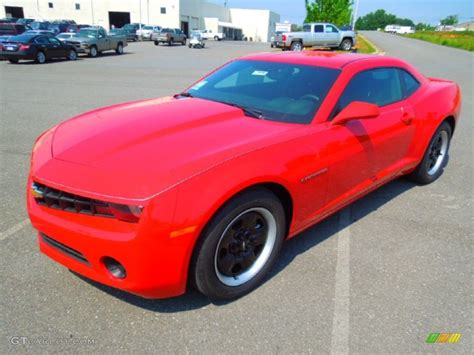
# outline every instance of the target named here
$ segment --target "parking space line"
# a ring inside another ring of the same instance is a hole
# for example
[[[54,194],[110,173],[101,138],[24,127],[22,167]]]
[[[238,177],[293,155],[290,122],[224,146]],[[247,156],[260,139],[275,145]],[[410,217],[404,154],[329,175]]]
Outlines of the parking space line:
[[[350,311],[350,221],[350,206],[339,213],[339,226],[340,230],[337,234],[337,259],[336,264],[335,287],[334,306],[332,332],[331,345],[331,354],[349,354],[349,333]]]
[[[29,225],[29,219],[26,219],[16,224],[5,231],[0,233],[0,241],[5,239],[19,231],[23,228]]]

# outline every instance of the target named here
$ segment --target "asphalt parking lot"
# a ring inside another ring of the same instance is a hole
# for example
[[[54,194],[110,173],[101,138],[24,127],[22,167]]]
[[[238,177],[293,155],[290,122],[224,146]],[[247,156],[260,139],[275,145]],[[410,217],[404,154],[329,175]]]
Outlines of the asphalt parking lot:
[[[0,216],[0,288],[0,353],[67,351],[81,352],[189,353],[348,353],[472,352],[472,342],[473,131],[473,53],[380,33],[364,34],[388,54],[406,59],[427,75],[454,80],[459,83],[464,97],[461,123],[455,132],[448,168],[438,181],[428,186],[416,186],[404,180],[394,181],[286,243],[278,263],[266,283],[247,296],[229,304],[213,304],[194,290],[179,298],[164,300],[146,300],[86,281],[39,253],[35,233],[27,221],[25,193],[30,151],[35,138],[45,129],[67,118],[94,108],[126,101],[178,93],[210,70],[239,55],[270,50],[268,45],[243,42],[208,42],[206,50],[191,49],[177,45],[155,47],[151,42],[133,43],[126,47],[124,55],[107,54],[95,59],[81,57],[77,62],[57,61],[43,65],[0,63],[0,138]],[[425,344],[425,338],[432,332],[463,333],[459,344]]]

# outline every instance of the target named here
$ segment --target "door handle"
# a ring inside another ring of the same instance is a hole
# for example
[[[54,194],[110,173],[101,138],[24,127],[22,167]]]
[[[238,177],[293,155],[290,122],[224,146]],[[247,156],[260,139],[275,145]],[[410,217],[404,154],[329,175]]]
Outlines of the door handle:
[[[400,118],[402,122],[408,125],[412,123],[414,117],[413,117],[412,113],[408,112],[402,107],[401,110],[402,114],[401,118]]]

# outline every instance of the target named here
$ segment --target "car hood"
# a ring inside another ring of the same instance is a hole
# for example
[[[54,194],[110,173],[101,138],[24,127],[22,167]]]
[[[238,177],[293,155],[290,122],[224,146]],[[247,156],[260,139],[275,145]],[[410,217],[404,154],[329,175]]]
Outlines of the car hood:
[[[38,176],[46,181],[52,181],[68,187],[76,192],[85,191],[98,195],[118,197],[125,199],[143,200],[234,157],[247,153],[274,142],[277,135],[299,127],[295,125],[261,120],[245,116],[241,109],[220,103],[194,98],[177,99],[171,98],[162,98],[123,104],[93,111],[64,122],[56,128],[52,144],[52,154],[54,158],[49,164],[55,165],[39,169]]]
[[[70,37],[72,38],[68,39],[68,41],[77,42],[93,42],[94,40],[93,38],[85,37],[81,37],[77,36],[75,37]]]

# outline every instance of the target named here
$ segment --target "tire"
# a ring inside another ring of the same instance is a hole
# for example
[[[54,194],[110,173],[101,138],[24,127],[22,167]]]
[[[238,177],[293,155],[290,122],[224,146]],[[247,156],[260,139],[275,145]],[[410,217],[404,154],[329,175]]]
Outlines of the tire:
[[[419,184],[428,184],[438,179],[441,175],[447,163],[447,160],[452,133],[452,129],[448,122],[444,121],[438,128],[434,134],[425,152],[422,160],[416,168],[408,177],[413,181]]]
[[[180,43],[184,46],[186,45],[186,39],[185,39]]]
[[[19,61],[20,60],[16,58],[15,58],[8,59],[9,62],[13,64],[17,64]]]
[[[67,57],[68,60],[73,61],[77,60],[77,58],[78,56],[76,51],[72,49],[70,50],[69,51]]]
[[[123,48],[123,44],[122,43],[118,43],[116,50],[116,54],[119,55],[123,54],[124,50]]]
[[[39,64],[44,64],[46,61],[46,56],[43,51],[38,51],[35,56],[35,62]]]
[[[99,54],[96,46],[92,46],[90,49],[89,56],[90,57],[94,58],[98,56],[98,54]]]
[[[286,232],[285,212],[280,201],[273,193],[266,189],[251,189],[230,200],[213,218],[202,234],[195,248],[191,265],[191,280],[197,289],[212,300],[229,300],[238,298],[250,292],[261,284],[279,254]],[[255,232],[260,229],[260,233]]]
[[[344,38],[340,45],[340,48],[345,51],[350,51],[352,47],[352,40],[348,38],[345,39]]]
[[[215,38],[214,39],[215,41],[219,41],[220,39],[217,35],[213,37]]]
[[[187,46],[190,48],[192,48],[192,44],[191,43]]]
[[[133,42],[137,42],[138,40],[138,36],[134,36],[133,38]]]
[[[301,51],[303,50],[303,46],[302,42],[298,41],[296,41],[291,43],[291,48],[290,46],[291,51]]]
[[[154,41],[154,45],[157,46],[159,45],[159,42],[158,41]]]
[[[168,46],[171,46],[173,43],[173,39],[170,39],[168,42]]]

